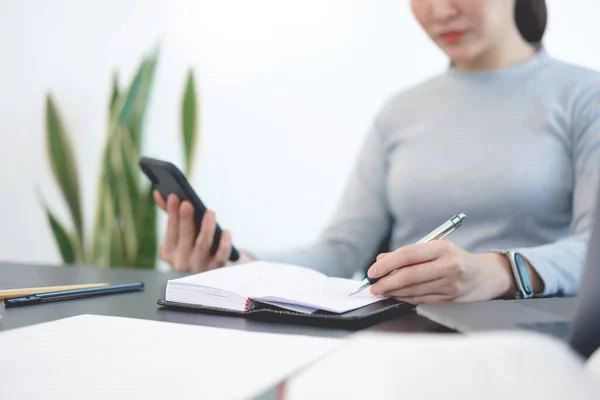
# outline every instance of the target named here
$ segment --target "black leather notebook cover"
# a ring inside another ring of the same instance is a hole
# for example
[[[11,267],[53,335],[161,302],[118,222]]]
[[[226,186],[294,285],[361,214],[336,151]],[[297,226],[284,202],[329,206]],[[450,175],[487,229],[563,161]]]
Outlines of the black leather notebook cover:
[[[402,314],[410,313],[414,308],[412,304],[398,302],[392,299],[388,299],[354,310],[341,314],[320,310],[310,314],[301,313],[258,302],[255,302],[253,308],[248,311],[239,311],[182,303],[171,302],[161,299],[157,304],[170,309],[219,315],[244,317],[249,319],[270,322],[329,327],[334,328],[355,330],[364,328]]]

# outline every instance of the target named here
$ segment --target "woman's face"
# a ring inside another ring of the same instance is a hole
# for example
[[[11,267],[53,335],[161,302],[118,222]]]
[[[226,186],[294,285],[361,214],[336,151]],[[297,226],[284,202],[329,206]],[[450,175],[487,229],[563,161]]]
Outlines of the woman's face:
[[[490,50],[498,46],[516,27],[514,19],[515,0],[411,0],[411,7],[417,20],[430,37],[446,54],[457,65],[470,63],[484,55]]]

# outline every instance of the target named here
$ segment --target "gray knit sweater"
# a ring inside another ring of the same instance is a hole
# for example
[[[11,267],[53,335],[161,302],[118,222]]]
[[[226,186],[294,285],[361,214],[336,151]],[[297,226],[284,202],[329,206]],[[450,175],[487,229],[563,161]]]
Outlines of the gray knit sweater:
[[[392,231],[392,247],[396,248],[416,241],[453,215],[464,212],[467,216],[463,226],[447,238],[470,252],[485,252],[493,248],[517,249],[528,258],[545,283],[545,294],[575,294],[581,276],[600,174],[600,74],[553,59],[544,49],[523,64],[503,69],[468,72],[451,68],[445,73],[391,98],[377,116],[364,144],[339,206],[326,228],[311,246],[282,252],[257,254],[260,259],[298,264],[317,269],[327,274],[347,277],[372,262],[374,254],[388,231]]]

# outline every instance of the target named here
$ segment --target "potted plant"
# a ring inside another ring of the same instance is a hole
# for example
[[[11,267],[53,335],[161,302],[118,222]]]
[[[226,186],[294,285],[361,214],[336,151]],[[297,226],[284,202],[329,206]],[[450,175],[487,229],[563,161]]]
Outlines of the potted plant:
[[[48,155],[53,175],[68,206],[71,222],[69,226],[59,219],[43,201],[52,233],[64,263],[68,265],[81,263],[102,266],[119,266],[145,268],[155,268],[157,258],[157,228],[156,221],[157,209],[152,196],[152,186],[142,178],[137,164],[142,146],[144,134],[144,119],[151,92],[158,56],[157,51],[144,58],[127,90],[121,92],[116,74],[114,75],[109,110],[108,133],[102,155],[102,161],[97,192],[97,205],[93,229],[89,237],[83,218],[78,171],[71,141],[52,95],[48,94],[46,100],[46,138]],[[191,69],[187,76],[181,107],[182,141],[184,145],[185,172],[189,176],[192,167],[197,136],[197,103],[194,74]]]

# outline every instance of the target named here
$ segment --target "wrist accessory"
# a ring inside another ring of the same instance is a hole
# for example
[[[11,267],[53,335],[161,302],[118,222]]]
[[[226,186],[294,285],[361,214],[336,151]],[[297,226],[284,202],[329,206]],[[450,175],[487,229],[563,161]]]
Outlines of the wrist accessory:
[[[497,253],[504,255],[508,258],[515,284],[517,289],[515,295],[516,298],[523,299],[534,297],[534,290],[531,278],[527,266],[527,261],[520,253],[510,250],[491,250]]]

